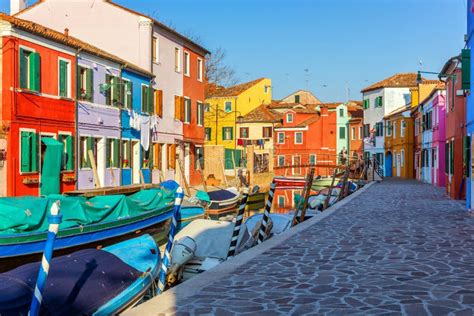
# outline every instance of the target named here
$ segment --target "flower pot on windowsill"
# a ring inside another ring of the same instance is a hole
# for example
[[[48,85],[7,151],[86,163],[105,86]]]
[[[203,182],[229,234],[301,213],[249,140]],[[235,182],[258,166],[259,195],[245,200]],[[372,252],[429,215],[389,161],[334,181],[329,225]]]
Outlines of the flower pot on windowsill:
[[[39,182],[39,178],[37,177],[25,177],[24,179],[23,177],[22,183],[25,184],[29,185],[32,184],[38,184]]]

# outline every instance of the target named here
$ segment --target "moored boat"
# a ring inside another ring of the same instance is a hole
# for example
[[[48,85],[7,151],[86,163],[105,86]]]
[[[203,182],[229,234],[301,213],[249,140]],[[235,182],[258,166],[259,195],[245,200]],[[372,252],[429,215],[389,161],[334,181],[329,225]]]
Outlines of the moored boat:
[[[196,205],[186,200],[183,200],[180,211],[179,218],[177,225],[177,227],[178,231],[179,231],[188,225],[193,221],[199,219],[205,219],[206,217],[205,209],[202,206]]]
[[[47,282],[42,296],[41,315],[115,315],[135,305],[141,299],[157,277],[160,261],[160,253],[154,240],[150,235],[143,235],[99,250],[95,249],[84,249],[68,255],[53,258],[51,262]],[[0,275],[0,315],[27,315],[34,290],[40,263],[30,263]]]
[[[273,180],[276,184],[277,189],[300,189],[304,187],[306,183],[306,178],[302,177],[274,177],[274,180]]]
[[[231,188],[216,190],[207,192],[210,200],[209,206],[207,212],[210,215],[223,215],[228,213],[234,211],[237,206],[240,196],[238,189],[234,187],[229,187]]]

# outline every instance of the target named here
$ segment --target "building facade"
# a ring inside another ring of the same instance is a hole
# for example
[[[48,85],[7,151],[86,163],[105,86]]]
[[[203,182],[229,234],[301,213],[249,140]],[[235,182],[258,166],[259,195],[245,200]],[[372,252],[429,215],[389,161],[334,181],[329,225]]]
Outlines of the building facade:
[[[348,109],[350,116],[349,123],[349,156],[353,159],[358,158],[362,158],[364,150],[363,149],[363,110],[361,105],[357,102],[351,101],[348,105]]]

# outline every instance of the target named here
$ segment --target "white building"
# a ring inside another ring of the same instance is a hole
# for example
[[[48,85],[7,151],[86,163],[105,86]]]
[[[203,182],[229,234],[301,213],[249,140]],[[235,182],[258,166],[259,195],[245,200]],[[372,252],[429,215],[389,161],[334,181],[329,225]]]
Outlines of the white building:
[[[385,133],[384,116],[398,108],[411,102],[411,98],[410,87],[417,87],[416,79],[417,73],[400,73],[373,84],[365,88],[361,91],[363,95],[363,100],[364,116],[363,120],[364,126],[364,153],[366,158],[375,156],[383,168],[385,175],[390,173],[385,171],[385,165],[391,168],[392,162],[385,162],[385,152],[384,137]]]

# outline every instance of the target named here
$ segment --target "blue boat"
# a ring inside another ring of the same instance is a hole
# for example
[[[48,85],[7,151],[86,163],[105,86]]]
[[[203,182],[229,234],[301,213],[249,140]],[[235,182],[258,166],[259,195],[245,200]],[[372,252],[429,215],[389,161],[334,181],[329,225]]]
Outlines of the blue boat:
[[[51,262],[47,283],[44,289],[40,315],[106,315],[117,314],[135,305],[143,297],[158,275],[160,263],[160,252],[153,238],[149,235],[143,235],[139,237],[100,249],[84,249],[65,256],[55,257]],[[0,315],[27,315],[34,290],[40,263],[30,263],[0,275]]]
[[[204,219],[206,218],[205,209],[201,206],[199,206],[185,200],[184,200],[180,211],[178,223],[177,228],[179,232],[181,230],[193,221],[197,219]]]

